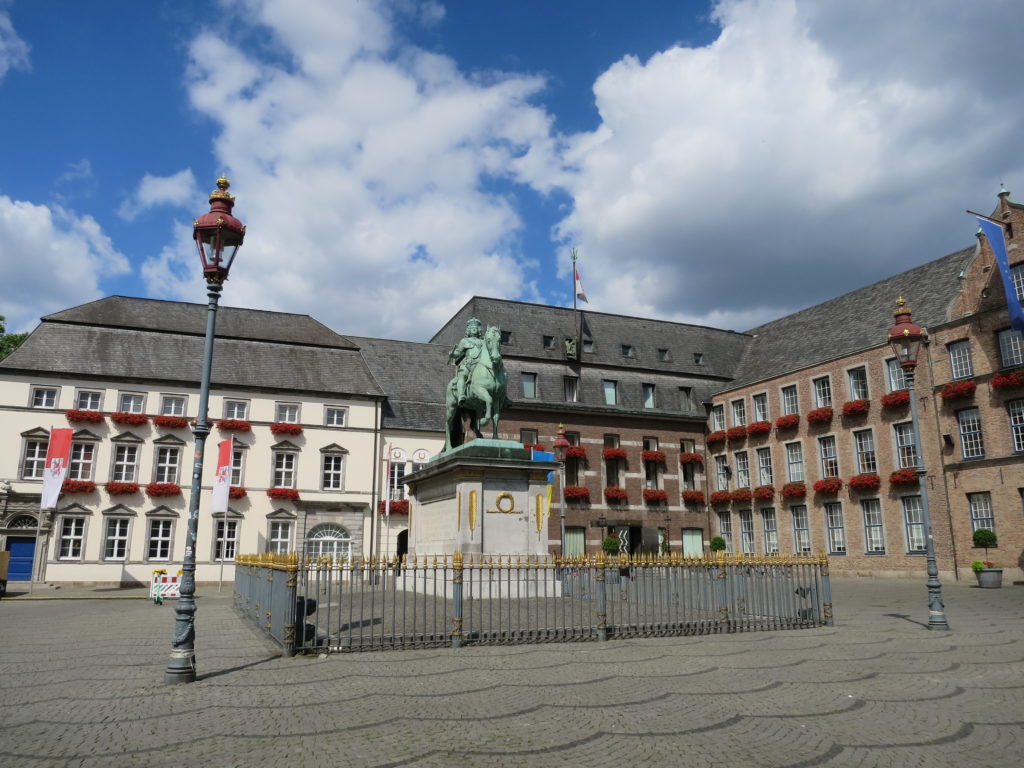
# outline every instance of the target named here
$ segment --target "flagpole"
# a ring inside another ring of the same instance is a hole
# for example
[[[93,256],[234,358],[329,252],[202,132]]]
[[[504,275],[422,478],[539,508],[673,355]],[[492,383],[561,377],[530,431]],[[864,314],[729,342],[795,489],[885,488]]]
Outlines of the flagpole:
[[[571,272],[572,286],[571,291],[573,298],[573,314],[574,334],[576,350],[576,361],[581,360],[581,344],[582,346],[581,332],[578,320],[576,278],[577,273],[576,264],[578,257],[578,251],[574,247],[571,251],[572,268]]]

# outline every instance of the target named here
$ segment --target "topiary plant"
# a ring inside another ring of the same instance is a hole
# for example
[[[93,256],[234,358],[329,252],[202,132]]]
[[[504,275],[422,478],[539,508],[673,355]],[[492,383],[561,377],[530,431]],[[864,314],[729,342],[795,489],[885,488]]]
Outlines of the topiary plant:
[[[615,536],[606,536],[602,541],[601,547],[605,553],[615,555],[619,554],[620,550],[620,540]]]
[[[975,547],[983,547],[986,551],[986,560],[988,548],[997,546],[997,536],[991,529],[979,529],[973,532],[973,543]]]
[[[723,537],[719,536],[714,536],[709,543],[709,547],[712,552],[724,551],[727,547],[726,543]]]

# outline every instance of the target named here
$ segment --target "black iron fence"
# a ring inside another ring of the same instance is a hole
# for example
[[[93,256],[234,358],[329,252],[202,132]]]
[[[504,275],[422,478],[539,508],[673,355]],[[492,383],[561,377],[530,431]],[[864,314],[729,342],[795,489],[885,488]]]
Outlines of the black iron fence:
[[[235,595],[237,606],[282,645],[286,653],[495,644],[598,640],[623,637],[700,634],[814,627],[833,623],[827,559],[823,556],[724,557],[709,559],[586,556],[574,558],[458,555],[402,559],[299,560],[297,556],[260,555],[242,556],[236,560]]]

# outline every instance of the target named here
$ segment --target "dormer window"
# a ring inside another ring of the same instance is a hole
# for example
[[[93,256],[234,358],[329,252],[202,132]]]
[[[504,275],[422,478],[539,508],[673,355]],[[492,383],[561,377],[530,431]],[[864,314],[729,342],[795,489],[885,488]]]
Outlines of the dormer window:
[[[501,331],[500,343],[506,345],[511,343],[512,333],[509,331]]]
[[[703,353],[699,352],[695,352],[693,355],[693,360],[696,365],[704,365],[704,357]]]
[[[632,358],[634,355],[634,349],[632,345],[627,344],[623,344],[621,347],[621,351],[623,356]]]
[[[658,357],[659,361],[666,362],[670,361],[671,357],[670,354],[670,350],[666,348],[659,348],[658,353]]]
[[[594,341],[591,339],[584,339],[582,344],[583,348],[583,352],[588,353],[594,353]]]
[[[543,347],[547,350],[554,349],[555,345],[555,340],[554,336],[544,335],[543,338]]]

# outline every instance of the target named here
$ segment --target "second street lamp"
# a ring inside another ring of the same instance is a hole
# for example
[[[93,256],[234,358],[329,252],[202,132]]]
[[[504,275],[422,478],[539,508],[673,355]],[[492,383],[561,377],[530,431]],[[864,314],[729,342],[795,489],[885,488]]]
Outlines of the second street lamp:
[[[565,533],[565,520],[566,516],[565,503],[565,464],[569,443],[565,435],[563,424],[559,424],[557,435],[553,444],[555,458],[559,466],[560,512],[560,554],[564,559],[566,542]]]

